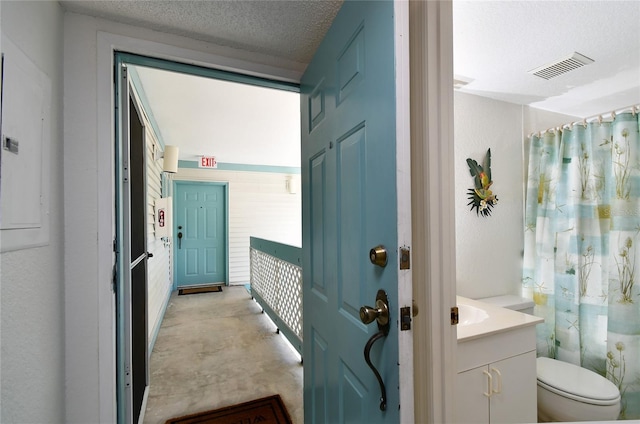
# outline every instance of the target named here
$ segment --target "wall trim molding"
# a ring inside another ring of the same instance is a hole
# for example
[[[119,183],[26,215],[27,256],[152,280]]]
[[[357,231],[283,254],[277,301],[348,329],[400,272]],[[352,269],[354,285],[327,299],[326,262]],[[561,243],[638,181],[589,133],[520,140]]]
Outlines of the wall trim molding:
[[[227,163],[218,163],[216,168],[198,168],[198,161],[179,160],[178,168],[191,169],[200,169],[210,171],[222,170],[227,171],[261,172],[266,173],[301,174],[301,167],[278,166],[262,165]]]

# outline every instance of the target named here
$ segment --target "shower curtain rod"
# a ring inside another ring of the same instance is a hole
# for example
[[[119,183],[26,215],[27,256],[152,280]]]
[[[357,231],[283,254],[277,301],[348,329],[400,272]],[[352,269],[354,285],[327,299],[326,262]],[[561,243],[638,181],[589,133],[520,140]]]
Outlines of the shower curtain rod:
[[[544,133],[551,132],[561,131],[567,128],[572,129],[574,125],[583,125],[586,129],[587,123],[596,121],[600,123],[605,122],[603,116],[608,114],[604,113],[585,118],[581,120],[572,122],[555,127],[552,127],[541,131],[529,133],[528,139],[536,135],[539,137]],[[615,119],[615,115],[627,112],[631,112],[635,116],[636,113],[640,113],[640,105],[632,105],[607,113],[611,116],[611,120]]]

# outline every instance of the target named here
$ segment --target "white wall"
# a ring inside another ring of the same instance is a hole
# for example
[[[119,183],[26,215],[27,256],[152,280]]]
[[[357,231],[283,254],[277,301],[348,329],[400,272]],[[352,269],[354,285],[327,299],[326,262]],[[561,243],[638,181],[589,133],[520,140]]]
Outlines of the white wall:
[[[232,70],[243,69],[255,75],[298,82],[301,70],[293,67],[293,71],[276,67],[290,65],[264,55],[243,52],[194,40],[67,12],[64,17],[64,87],[65,91],[64,118],[65,137],[64,141],[65,263],[66,387],[66,423],[115,422],[115,319],[111,279],[113,263],[114,194],[113,129],[113,89],[112,60],[114,47],[126,51],[168,58],[182,58],[192,63]]]
[[[269,172],[256,172],[190,169],[181,168],[174,178],[176,180],[215,181],[229,182],[229,284],[249,284],[250,237],[257,237],[300,247],[302,245],[301,196],[300,191],[292,195],[286,190],[286,178],[290,177],[294,179],[298,187],[300,187],[300,174],[289,174]]]
[[[63,98],[62,84],[63,20],[62,10],[57,2],[19,2],[1,1],[1,29],[43,73],[50,78],[52,86],[50,139],[51,145],[49,161],[50,173],[45,180],[49,184],[44,188],[50,192],[50,226],[49,241],[46,246],[0,254],[1,308],[1,394],[0,423],[60,423],[65,421],[64,389],[65,385],[64,365],[64,326],[63,221],[63,128],[62,124]],[[3,197],[1,202],[11,202],[10,198]]]
[[[523,220],[522,161],[522,107],[517,105],[488,99],[455,91],[454,100],[455,149],[456,261],[458,294],[466,297],[477,298],[509,293],[515,293],[521,279],[521,255],[523,244],[522,224]],[[500,200],[489,217],[478,216],[468,207],[467,190],[475,186],[465,159],[472,158],[481,164],[488,148],[492,150],[492,190]]]
[[[522,271],[523,237],[523,202],[525,174],[524,157],[528,134],[573,121],[577,118],[459,92],[455,92],[454,101],[455,134],[456,240],[457,293],[465,297],[480,298],[508,294],[520,294]],[[499,200],[490,217],[477,216],[467,205],[467,190],[474,186],[466,161],[469,157],[482,164],[487,148],[491,148],[493,192],[497,194]]]

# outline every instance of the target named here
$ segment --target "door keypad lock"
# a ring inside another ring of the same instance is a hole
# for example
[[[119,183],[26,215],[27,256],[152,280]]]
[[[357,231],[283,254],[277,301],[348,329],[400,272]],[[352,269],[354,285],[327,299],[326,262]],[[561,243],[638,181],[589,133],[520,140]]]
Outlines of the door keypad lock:
[[[369,255],[370,260],[372,264],[382,267],[386,266],[388,261],[386,248],[382,245],[378,245],[370,250]]]

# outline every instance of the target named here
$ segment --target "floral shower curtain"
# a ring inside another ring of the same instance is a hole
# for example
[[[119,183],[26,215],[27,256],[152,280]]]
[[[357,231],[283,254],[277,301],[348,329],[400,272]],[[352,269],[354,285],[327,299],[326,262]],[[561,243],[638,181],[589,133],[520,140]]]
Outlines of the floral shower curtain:
[[[523,274],[523,294],[535,301],[535,314],[546,319],[537,329],[537,356],[546,356],[576,364],[605,376],[619,388],[623,396],[621,419],[640,419],[640,146],[638,113],[613,114],[613,121],[575,124],[560,131],[551,131],[531,138],[525,206],[525,240]]]

